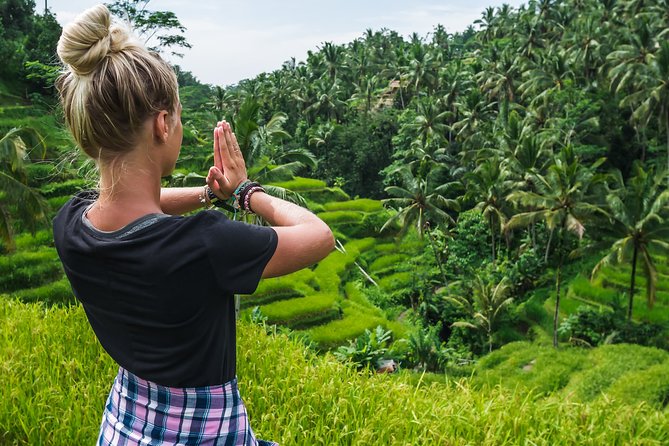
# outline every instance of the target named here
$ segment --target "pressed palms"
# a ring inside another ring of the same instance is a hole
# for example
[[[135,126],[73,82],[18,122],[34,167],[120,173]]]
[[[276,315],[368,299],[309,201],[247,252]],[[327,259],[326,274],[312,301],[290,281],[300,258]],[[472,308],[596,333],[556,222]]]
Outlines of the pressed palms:
[[[545,175],[534,174],[536,191],[516,191],[507,196],[509,200],[528,210],[522,211],[511,218],[507,224],[508,229],[524,227],[543,220],[551,233],[557,232],[558,244],[557,248],[558,262],[556,273],[556,300],[554,316],[553,345],[558,347],[557,328],[558,324],[561,286],[561,272],[564,260],[563,243],[568,234],[574,234],[581,238],[584,234],[586,221],[602,211],[596,202],[601,198],[597,195],[596,186],[604,181],[605,176],[596,173],[596,169],[605,161],[599,160],[591,166],[584,166],[574,154],[572,149],[568,146],[557,156]]]
[[[649,309],[654,305],[658,276],[653,253],[669,253],[669,220],[667,210],[669,202],[669,192],[663,185],[663,175],[648,171],[644,171],[640,164],[635,164],[635,176],[629,178],[626,186],[609,194],[607,198],[607,211],[608,223],[598,226],[598,236],[602,239],[592,249],[607,248],[609,253],[599,261],[592,271],[592,277],[596,276],[603,266],[614,264],[631,263],[631,271],[627,317],[631,319],[635,292],[637,267],[639,262],[646,281],[647,301]]]

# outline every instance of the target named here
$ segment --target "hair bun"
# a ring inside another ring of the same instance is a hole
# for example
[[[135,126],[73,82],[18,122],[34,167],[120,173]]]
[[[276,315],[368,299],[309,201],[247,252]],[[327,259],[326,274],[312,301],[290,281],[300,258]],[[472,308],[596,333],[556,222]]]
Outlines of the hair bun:
[[[113,49],[117,52],[123,45],[123,41],[127,40],[127,34],[115,26],[111,30],[111,17],[108,9],[104,4],[99,4],[85,11],[76,17],[74,21],[65,26],[57,46],[57,52],[63,63],[69,65],[72,71],[80,75],[90,74],[96,67],[109,53]],[[112,46],[112,37],[114,42]]]

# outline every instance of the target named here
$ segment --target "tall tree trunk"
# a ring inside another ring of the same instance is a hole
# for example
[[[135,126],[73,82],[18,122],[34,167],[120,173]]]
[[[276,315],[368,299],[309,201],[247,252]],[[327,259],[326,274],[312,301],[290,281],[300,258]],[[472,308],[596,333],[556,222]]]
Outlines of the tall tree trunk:
[[[667,143],[667,170],[666,174],[669,183],[669,106],[668,106],[666,111],[665,124],[665,128]]]
[[[564,236],[564,221],[562,227],[558,236],[558,241],[557,250],[559,258],[558,267],[556,273],[556,298],[554,315],[553,328],[553,345],[556,349],[558,346],[558,333],[559,311],[560,304],[561,282],[561,270],[563,263],[564,256],[561,251],[562,245],[562,240]]]
[[[638,253],[638,249],[636,245],[635,245],[633,253],[632,266],[629,297],[627,317],[628,321],[631,321],[632,316],[634,293],[635,295],[635,281],[637,261]]]
[[[442,263],[438,254],[431,231],[429,225],[427,225],[427,231],[431,246],[432,246],[433,251],[434,255],[442,276],[443,283],[445,286],[446,282],[446,278]]]
[[[556,349],[558,346],[558,332],[559,310],[560,303],[561,281],[561,276],[562,258],[560,258],[559,264],[556,273],[556,298],[554,315],[553,328],[553,345]]]
[[[544,261],[547,265],[548,261],[549,253],[554,231],[554,229],[551,229],[549,233],[549,238],[547,243]]]

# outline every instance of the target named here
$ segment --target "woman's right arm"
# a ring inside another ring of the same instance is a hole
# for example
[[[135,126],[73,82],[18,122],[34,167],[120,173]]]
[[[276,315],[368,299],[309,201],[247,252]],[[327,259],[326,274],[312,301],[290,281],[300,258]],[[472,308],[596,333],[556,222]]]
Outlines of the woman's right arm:
[[[273,277],[288,274],[320,261],[334,249],[334,238],[331,230],[324,222],[308,210],[294,204],[259,191],[251,194],[249,206],[254,212],[272,225],[278,236],[277,248],[263,271],[262,278]],[[217,127],[214,134],[214,156],[215,166],[210,169],[207,179],[207,184],[219,198],[228,198],[238,185],[247,179],[245,163],[235,137],[228,123],[222,122]]]
[[[250,206],[254,213],[262,217],[272,225],[278,236],[278,243],[274,254],[263,271],[262,278],[279,276],[293,272],[318,262],[329,254],[334,248],[334,238],[331,230],[323,221],[306,209],[262,192],[254,192],[250,198]]]

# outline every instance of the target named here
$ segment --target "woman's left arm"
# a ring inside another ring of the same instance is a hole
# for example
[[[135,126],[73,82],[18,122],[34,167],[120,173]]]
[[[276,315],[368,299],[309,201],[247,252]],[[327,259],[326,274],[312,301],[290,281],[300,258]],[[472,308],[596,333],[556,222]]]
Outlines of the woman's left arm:
[[[176,215],[181,215],[201,208],[207,204],[202,202],[204,191],[204,186],[197,187],[177,187],[161,188],[160,205],[162,210],[165,214]]]

